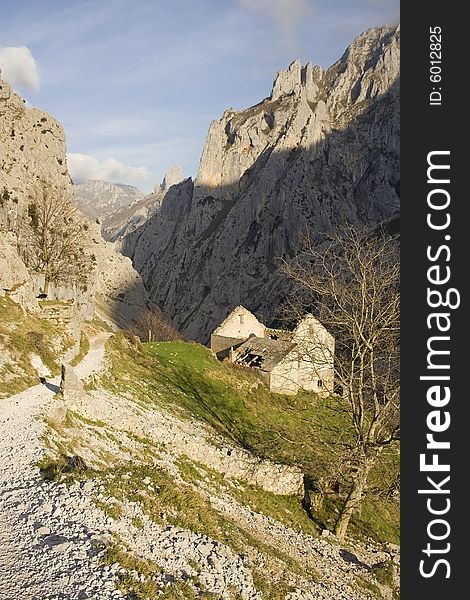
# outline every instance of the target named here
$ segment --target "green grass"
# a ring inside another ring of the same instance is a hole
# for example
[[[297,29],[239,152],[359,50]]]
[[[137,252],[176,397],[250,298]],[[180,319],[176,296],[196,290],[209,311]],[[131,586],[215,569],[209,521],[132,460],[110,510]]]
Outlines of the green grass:
[[[200,496],[191,486],[180,483],[176,486],[174,477],[161,467],[155,466],[131,464],[114,469],[111,477],[106,474],[102,481],[107,494],[121,502],[134,501],[139,503],[144,511],[154,522],[168,524],[221,539],[224,533],[224,520],[212,508],[209,502]],[[148,477],[153,489],[149,489],[142,481]]]
[[[72,367],[77,366],[83,359],[88,352],[89,352],[90,346],[89,340],[84,332],[81,332],[81,335],[79,352],[77,355],[70,363]]]
[[[350,527],[350,533],[360,537],[371,537],[380,541],[385,541],[400,545],[400,517],[398,501],[380,497],[376,498],[366,497],[363,503],[360,514],[353,515]]]
[[[101,558],[102,564],[111,565],[117,563],[127,571],[118,575],[118,588],[130,598],[134,600],[145,600],[157,597],[159,588],[152,577],[161,574],[161,568],[155,563],[149,560],[144,560],[137,557],[116,543],[112,543],[107,546]],[[132,575],[134,571],[145,577],[144,581]]]
[[[113,365],[104,380],[104,385],[116,392],[126,392],[147,408],[155,404],[171,410],[183,418],[196,418],[210,425],[235,444],[262,458],[268,458],[280,463],[299,466],[311,479],[322,482],[325,488],[325,501],[314,516],[319,523],[329,527],[333,526],[341,499],[327,484],[334,481],[342,465],[341,458],[353,435],[346,404],[338,397],[320,398],[312,393],[301,391],[295,396],[272,393],[249,371],[228,363],[220,363],[207,348],[192,342],[164,342],[139,345],[118,334],[108,342],[107,349]],[[364,506],[361,514],[354,517],[351,531],[360,536],[369,536],[380,541],[398,543],[399,525],[397,499],[385,500],[377,495],[372,495]],[[310,533],[316,530],[316,524],[299,513],[292,500],[279,500],[264,508],[281,520]],[[372,488],[383,489],[394,477],[399,467],[397,452],[386,454],[379,466],[370,475]],[[262,502],[254,491],[252,501]]]
[[[138,503],[141,509],[151,520],[162,525],[171,525],[202,534],[228,545],[238,554],[262,554],[291,572],[308,577],[315,581],[318,580],[318,575],[287,555],[275,545],[271,545],[265,540],[260,540],[250,532],[240,527],[236,522],[213,507],[209,501],[199,493],[195,487],[180,480],[175,486],[175,476],[159,466],[139,465],[133,464],[123,465],[110,471],[93,472],[92,477],[98,477],[105,490],[103,494],[119,502],[109,502],[107,507],[102,507],[103,501],[97,505],[113,518],[119,518],[122,513],[115,515],[108,512],[130,501]],[[258,576],[269,580],[269,576],[260,568]],[[149,478],[151,489],[142,480]]]
[[[293,592],[295,588],[291,586],[285,581],[281,579],[274,582],[268,578],[265,577],[263,573],[259,571],[255,571],[253,574],[253,579],[256,589],[262,593],[263,599],[276,600],[285,600],[289,592]]]
[[[378,585],[375,584],[365,577],[360,575],[356,575],[356,579],[357,587],[361,590],[365,590],[373,594],[374,598],[381,600],[383,597],[382,593]]]
[[[235,443],[261,457],[268,457],[284,464],[298,464],[307,471],[312,469],[313,462],[318,469],[322,463],[322,458],[331,454],[329,444],[337,444],[347,440],[350,431],[344,409],[338,408],[337,402],[329,399],[320,399],[312,393],[301,392],[295,396],[272,393],[260,383],[254,375],[246,370],[227,363],[221,364],[212,355],[209,350],[198,344],[185,342],[164,342],[133,347],[134,360],[133,365],[118,356],[123,347],[122,341],[118,338],[111,341],[111,355],[118,359],[113,362],[112,372],[106,383],[111,387],[135,389],[146,402],[155,402],[168,407],[184,416],[194,416],[208,423]],[[312,435],[312,429],[320,435]]]
[[[301,505],[300,496],[283,496],[268,492],[260,488],[242,481],[226,479],[218,472],[200,463],[193,461],[187,457],[182,456],[175,462],[184,480],[198,485],[205,480],[209,481],[211,486],[215,485],[227,492],[242,505],[247,505],[256,512],[261,513],[274,519],[296,531],[301,531],[316,536],[319,531],[317,524],[307,516]]]
[[[132,521],[132,525],[138,529],[142,529],[144,526],[144,524],[141,518],[136,516],[137,517],[133,517]]]
[[[123,510],[122,505],[117,503],[111,502],[105,502],[97,498],[94,498],[93,502],[99,509],[103,511],[106,515],[114,520],[119,520],[123,515]]]
[[[40,307],[66,307],[70,305],[65,301],[57,300],[39,300],[38,302]]]
[[[10,355],[10,360],[0,368],[0,380],[2,381],[0,389],[0,398],[17,393],[39,383],[39,376],[30,361],[32,353],[38,355],[53,375],[59,374],[59,364],[56,351],[54,347],[56,342],[64,350],[71,346],[71,338],[61,330],[53,326],[46,320],[42,320],[37,314],[25,312],[19,305],[6,297],[1,297],[0,302],[0,347],[4,348]]]
[[[67,455],[62,453],[57,457],[45,456],[37,463],[42,477],[48,481],[56,481],[66,479],[69,481],[86,476],[87,468],[84,462],[80,457]]]
[[[91,326],[98,331],[102,331],[110,333],[114,333],[114,331],[112,327],[105,321],[95,314],[92,321],[90,325]]]

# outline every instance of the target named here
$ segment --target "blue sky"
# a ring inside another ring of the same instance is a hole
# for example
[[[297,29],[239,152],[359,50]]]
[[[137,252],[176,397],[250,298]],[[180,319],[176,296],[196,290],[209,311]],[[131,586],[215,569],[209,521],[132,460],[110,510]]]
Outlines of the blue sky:
[[[201,151],[210,121],[219,118],[226,108],[242,109],[254,104],[269,95],[276,72],[287,67],[294,58],[326,67],[333,63],[356,36],[371,26],[395,23],[399,18],[399,0],[29,0],[3,0],[0,21],[0,65],[4,75],[30,103],[50,113],[65,126],[71,174],[130,183],[148,192],[160,180],[168,166],[179,163],[187,175],[196,176]]]

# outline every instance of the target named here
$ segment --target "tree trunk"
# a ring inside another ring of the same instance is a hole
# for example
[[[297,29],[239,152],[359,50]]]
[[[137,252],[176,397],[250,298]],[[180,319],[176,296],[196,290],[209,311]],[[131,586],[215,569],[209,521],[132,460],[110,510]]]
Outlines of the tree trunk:
[[[339,540],[344,540],[351,517],[355,510],[360,507],[364,494],[366,488],[367,480],[370,471],[375,462],[377,455],[373,455],[364,457],[356,473],[354,473],[351,488],[340,513],[335,525],[334,533]]]

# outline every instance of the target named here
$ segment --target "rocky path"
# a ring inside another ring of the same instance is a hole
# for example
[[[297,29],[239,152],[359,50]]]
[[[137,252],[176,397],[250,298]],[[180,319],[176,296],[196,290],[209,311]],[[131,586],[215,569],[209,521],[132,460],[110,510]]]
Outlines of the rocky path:
[[[150,520],[137,502],[127,502],[119,519],[112,519],[95,506],[92,497],[105,504],[111,501],[106,490],[99,480],[78,481],[69,486],[56,482],[44,482],[36,465],[43,455],[45,426],[42,419],[61,401],[54,397],[59,385],[59,379],[34,387],[0,402],[0,600],[117,600],[124,597],[116,588],[119,573],[124,571],[119,564],[103,565],[100,554],[113,537],[124,542],[134,555],[156,562],[162,571],[153,577],[160,591],[173,581],[183,581],[197,576],[201,585],[220,598],[229,599],[229,589],[236,590],[242,600],[260,600],[262,596],[256,589],[249,563],[229,547],[206,536],[173,526],[158,524]],[[354,589],[354,575],[367,575],[369,568],[360,561],[345,561],[343,550],[323,539],[315,539],[297,533],[225,496],[214,496],[208,491],[208,499],[214,507],[261,541],[266,541],[300,561],[307,563],[323,577],[321,583],[306,582],[286,597],[290,600],[363,600],[372,596]],[[116,420],[115,439],[120,439],[124,449],[126,437],[117,425],[129,421],[128,408],[120,400],[99,390],[94,393],[91,407],[99,413],[88,417],[104,419],[106,414]],[[91,340],[88,354],[74,370],[81,379],[101,370],[104,365],[104,345],[110,334],[100,334]],[[153,418],[154,412],[140,416],[163,438]],[[378,560],[377,555],[361,556],[369,565]],[[148,492],[146,479],[139,483],[142,495]],[[162,427],[169,426],[161,414]],[[200,438],[193,430],[193,442]],[[178,438],[178,430],[172,430],[172,435]],[[100,445],[97,438],[92,447]]]
[[[108,599],[122,597],[115,589],[115,571],[100,566],[96,555],[101,533],[86,525],[87,517],[95,516],[96,510],[82,490],[68,491],[64,485],[46,483],[40,476],[36,465],[43,453],[41,438],[44,428],[38,416],[53,407],[54,395],[58,389],[59,380],[55,379],[44,385],[38,385],[0,402],[0,599],[5,600],[50,600],[62,598],[84,598]],[[77,369],[79,376],[84,377],[101,368],[107,334],[101,334],[91,341],[90,351]]]
[[[179,573],[183,578],[191,568],[187,560],[208,562],[206,572],[201,575],[201,583],[223,593],[228,585],[240,588],[243,600],[259,599],[249,571],[231,550],[204,536],[174,527],[161,527],[149,521],[144,514],[140,515],[147,524],[146,536],[137,536],[138,531],[131,523],[136,507],[129,506],[131,514],[120,523],[115,523],[96,507],[91,498],[94,486],[93,482],[75,483],[69,487],[64,484],[44,481],[38,473],[37,463],[43,455],[44,444],[41,439],[45,429],[39,416],[54,408],[54,397],[60,382],[57,378],[46,385],[37,385],[0,403],[0,600],[48,600],[71,599],[116,600],[123,597],[116,587],[120,565],[102,566],[99,555],[105,544],[111,541],[112,532],[126,539],[137,553],[157,560],[164,567],[160,576],[160,586],[171,582],[174,577],[171,573]],[[101,369],[104,363],[104,343],[110,334],[101,334],[91,340],[89,353],[74,370],[81,379]]]

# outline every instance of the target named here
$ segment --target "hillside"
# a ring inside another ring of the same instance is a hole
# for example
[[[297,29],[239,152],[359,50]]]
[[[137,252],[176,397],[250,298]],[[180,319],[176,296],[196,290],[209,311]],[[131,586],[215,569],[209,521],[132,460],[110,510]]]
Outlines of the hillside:
[[[384,443],[367,471],[347,529],[334,529],[361,466],[353,452],[375,441],[360,435],[351,418],[352,393],[339,394],[316,382],[323,395],[300,390],[294,396],[270,392],[250,368],[223,361],[201,343],[234,305],[242,302],[270,322],[277,317],[288,287],[279,270],[279,259],[294,260],[305,232],[314,240],[344,223],[394,231],[398,221],[398,64],[399,28],[376,28],[361,35],[328,71],[296,62],[276,77],[270,97],[244,111],[230,110],[211,124],[196,181],[184,179],[180,168],[172,167],[152,194],[142,197],[137,189],[93,181],[81,199],[91,218],[80,212],[74,202],[74,187],[67,170],[64,128],[52,116],[28,105],[6,82],[0,81],[0,532],[0,596],[3,600],[34,599],[155,600],[396,600],[399,596],[399,456],[396,444]],[[373,405],[388,407],[387,394],[372,368]],[[298,370],[314,338],[296,346]],[[398,382],[395,372],[378,352],[372,359]],[[361,405],[363,422],[379,425],[366,402]],[[335,364],[347,346],[335,330]],[[185,336],[173,330],[159,309],[166,311]],[[359,391],[368,397],[363,368]],[[398,415],[397,401],[385,425]],[[384,331],[396,330],[385,318]],[[118,243],[106,243],[103,233]]]
[[[313,396],[286,397],[270,394],[249,374],[217,362],[205,348],[193,343],[178,342],[141,345],[135,339],[116,334],[107,341],[104,355],[102,337],[90,339],[92,351],[75,370],[85,383],[85,391],[58,397],[53,395],[58,380],[51,379],[49,389],[41,385],[1,402],[0,421],[10,424],[10,444],[0,446],[3,481],[13,488],[20,477],[29,484],[19,492],[0,499],[3,521],[19,533],[17,549],[31,536],[38,551],[28,551],[29,586],[34,585],[46,560],[48,565],[50,591],[58,589],[72,598],[81,585],[97,598],[151,598],[292,599],[365,600],[393,598],[392,584],[397,562],[397,539],[396,502],[379,498],[355,522],[351,534],[342,545],[320,534],[335,516],[334,493],[315,505],[310,519],[302,507],[303,477],[298,465],[304,461],[314,469],[325,464],[332,438],[344,431],[341,417]],[[20,559],[8,569],[12,592],[22,579],[25,565]],[[11,442],[24,449],[12,456]],[[299,454],[298,438],[306,440]],[[27,475],[18,463],[26,460]],[[20,413],[14,408],[19,401],[24,408]],[[28,422],[29,414],[42,417]],[[25,434],[33,441],[24,445]],[[319,452],[321,460],[312,460]]]
[[[157,214],[124,240],[123,249],[141,275],[152,297],[185,336],[206,343],[211,332],[235,306],[242,304],[269,323],[278,316],[289,287],[279,269],[282,260],[291,261],[301,246],[305,232],[314,241],[345,223],[371,227],[399,212],[399,55],[400,32],[399,27],[371,29],[358,37],[335,64],[326,70],[294,61],[286,71],[277,74],[270,97],[243,111],[228,110],[210,125],[196,181],[185,181],[167,194]]]
[[[62,126],[50,115],[36,108],[28,108],[21,97],[13,91],[8,83],[0,80],[0,146],[2,150],[0,157],[0,237],[2,249],[0,253],[0,297],[6,295],[28,310],[39,310],[37,298],[44,290],[45,282],[44,269],[34,266],[35,257],[27,254],[34,231],[31,209],[34,202],[38,208],[42,202],[50,202],[48,210],[54,220],[49,229],[65,226],[64,217],[69,216],[68,226],[77,237],[77,247],[70,246],[71,264],[63,266],[57,280],[49,286],[48,299],[58,301],[75,301],[79,321],[91,320],[97,311],[115,326],[131,328],[152,304],[140,277],[132,267],[130,260],[117,253],[112,245],[105,242],[99,233],[99,226],[77,211],[72,201],[73,189],[66,163],[65,133]],[[80,275],[80,282],[72,276],[73,262],[84,256],[89,256],[88,267]],[[54,249],[54,240],[60,239],[60,230],[50,240]],[[60,250],[55,261],[63,260]]]
[[[74,183],[74,201],[83,213],[92,219],[106,220],[108,216],[116,211],[129,206],[139,201],[144,197],[144,193],[133,186],[97,180],[82,180]]]

